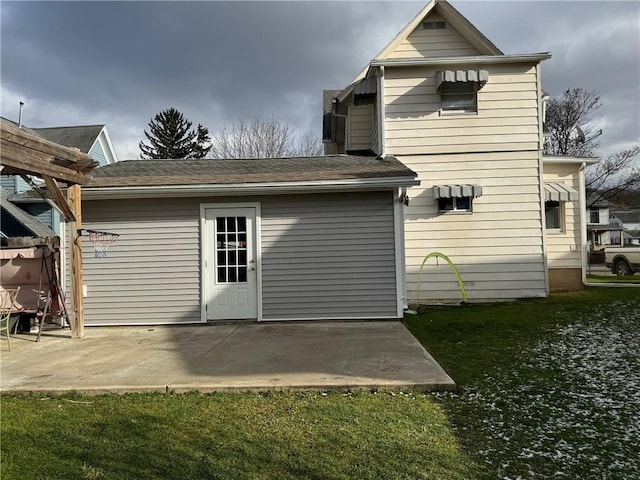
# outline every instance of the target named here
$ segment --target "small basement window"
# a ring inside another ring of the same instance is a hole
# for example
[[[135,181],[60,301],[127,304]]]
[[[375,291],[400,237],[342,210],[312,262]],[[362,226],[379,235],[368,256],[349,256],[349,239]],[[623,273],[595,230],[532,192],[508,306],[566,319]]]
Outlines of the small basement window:
[[[472,197],[466,196],[464,197],[460,197],[438,198],[438,211],[441,212],[457,211],[460,212],[472,212]]]

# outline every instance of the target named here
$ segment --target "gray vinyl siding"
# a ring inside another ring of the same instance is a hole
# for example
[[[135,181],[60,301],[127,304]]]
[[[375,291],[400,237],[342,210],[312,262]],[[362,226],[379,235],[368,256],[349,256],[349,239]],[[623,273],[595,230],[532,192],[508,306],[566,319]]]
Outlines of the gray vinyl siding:
[[[95,160],[98,161],[100,166],[103,166],[107,164],[107,160],[100,144],[97,140],[93,145],[88,154],[91,157]]]
[[[124,324],[189,323],[200,322],[200,233],[199,202],[195,199],[149,199],[94,201],[84,199],[83,204],[83,228],[119,233],[120,237],[108,250],[107,258],[94,258],[94,249],[86,235],[82,237],[83,251],[83,282],[86,288],[85,307],[85,325]]]
[[[118,241],[109,247],[107,258],[95,258],[93,247],[86,236],[82,236],[83,254],[83,282],[86,288],[85,325],[181,323],[201,322],[200,204],[261,202],[262,291],[263,319],[303,319],[397,317],[393,192],[369,192],[363,193],[272,196],[234,198],[204,197],[180,199],[83,200],[83,228],[120,233]]]
[[[58,234],[54,220],[53,215],[55,211],[48,203],[42,202],[34,203],[22,204],[21,208],[26,211],[30,214],[35,217],[44,225],[52,229]]]
[[[15,177],[16,181],[16,192],[14,193],[22,193],[26,191],[31,190],[31,186],[22,178],[18,176]]]
[[[10,194],[15,194],[16,192],[16,177],[12,175],[4,175],[0,177],[1,185],[1,187]]]
[[[392,192],[364,193],[279,197],[262,202],[262,299],[264,319],[287,319],[393,317],[397,317],[393,207]]]

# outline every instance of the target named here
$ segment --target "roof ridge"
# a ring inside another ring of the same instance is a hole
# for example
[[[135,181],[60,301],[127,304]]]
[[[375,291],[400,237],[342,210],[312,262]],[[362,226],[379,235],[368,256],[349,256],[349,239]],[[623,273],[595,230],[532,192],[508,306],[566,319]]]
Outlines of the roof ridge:
[[[82,128],[93,127],[104,127],[107,125],[105,124],[88,124],[84,125],[68,125],[64,126],[42,127],[30,127],[34,130],[60,129]]]

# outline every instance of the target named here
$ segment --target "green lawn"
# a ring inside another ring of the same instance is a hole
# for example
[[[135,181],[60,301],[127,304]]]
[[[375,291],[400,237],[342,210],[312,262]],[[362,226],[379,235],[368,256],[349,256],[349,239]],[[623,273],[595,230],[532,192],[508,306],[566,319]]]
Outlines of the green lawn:
[[[421,315],[406,318],[410,329],[460,385],[457,393],[426,394],[415,392],[284,392],[165,395],[151,394],[113,396],[1,396],[1,479],[298,479],[527,479],[550,478],[591,479],[640,479],[640,425],[640,290],[627,288],[602,288],[548,298],[503,304],[431,308]]]
[[[38,396],[26,397],[6,396],[2,398],[2,479],[74,479],[93,478],[116,479],[261,479],[464,479],[474,477],[471,462],[462,454],[441,407],[427,395],[410,393],[332,392],[292,393],[197,394],[173,395],[151,394],[87,397],[75,395],[44,397]]]
[[[482,470],[477,478],[502,479],[566,478],[571,479],[639,479],[640,475],[640,333],[640,290],[633,288],[590,288],[584,292],[559,295],[544,299],[497,305],[433,308],[419,316],[408,318],[408,327],[456,381],[460,387],[458,392],[435,395],[445,409],[463,448]]]
[[[616,276],[609,275],[605,275],[587,274],[587,282],[592,283],[619,283],[636,284],[640,284],[640,275]]]

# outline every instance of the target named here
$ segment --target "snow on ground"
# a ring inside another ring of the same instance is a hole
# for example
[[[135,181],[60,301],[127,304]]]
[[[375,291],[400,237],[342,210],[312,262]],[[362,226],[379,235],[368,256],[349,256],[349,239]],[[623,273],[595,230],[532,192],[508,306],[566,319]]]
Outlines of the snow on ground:
[[[442,394],[455,404],[460,403],[475,412],[466,428],[486,438],[486,443],[479,453],[488,472],[496,472],[497,479],[516,480],[551,478],[560,479],[640,479],[640,308],[636,301],[606,305],[557,329],[544,339],[521,351],[522,362],[504,371],[489,372],[483,380],[457,394]]]

